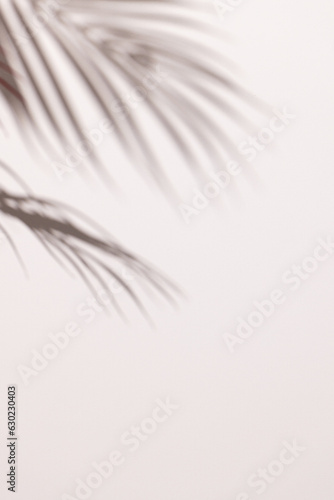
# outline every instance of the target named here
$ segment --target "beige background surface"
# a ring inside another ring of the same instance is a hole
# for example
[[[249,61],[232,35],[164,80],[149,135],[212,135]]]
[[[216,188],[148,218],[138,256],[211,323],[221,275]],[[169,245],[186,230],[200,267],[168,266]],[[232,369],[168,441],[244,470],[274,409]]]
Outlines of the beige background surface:
[[[251,165],[245,162],[242,172],[221,197],[186,225],[177,209],[126,167],[116,174],[123,185],[122,195],[113,196],[97,179],[87,183],[74,174],[61,184],[49,167],[36,165],[19,150],[15,136],[9,143],[0,138],[7,160],[18,166],[27,181],[33,181],[36,192],[74,203],[104,224],[123,243],[158,266],[182,286],[188,295],[176,311],[162,302],[148,302],[157,328],[151,329],[127,298],[119,296],[129,315],[129,324],[124,324],[118,316],[99,314],[87,325],[76,309],[90,295],[82,284],[66,275],[20,226],[15,226],[15,237],[23,249],[30,277],[27,281],[5,242],[0,248],[1,414],[1,436],[5,436],[7,384],[18,385],[18,500],[56,500],[66,493],[74,496],[75,480],[92,472],[91,462],[104,460],[113,449],[123,449],[125,461],[92,495],[93,500],[112,498],[119,500],[236,500],[243,491],[253,500],[260,496],[246,484],[249,476],[278,457],[284,441],[295,440],[307,449],[260,495],[267,500],[329,500],[333,498],[333,453],[334,255],[293,293],[281,281],[283,273],[312,253],[319,237],[334,236],[333,159],[333,93],[334,75],[331,61],[334,13],[332,1],[246,0],[218,24],[233,36],[233,46],[226,49],[244,71],[245,84],[274,107],[286,106],[297,118]],[[224,344],[223,333],[234,331],[238,315],[245,318],[254,307],[252,302],[265,299],[274,288],[284,288],[288,300],[232,355]],[[48,341],[48,333],[59,331],[70,321],[77,321],[83,332],[25,387],[16,367],[30,362],[32,349],[40,350]],[[122,433],[151,415],[157,400],[168,397],[180,407],[132,454],[120,444]],[[191,179],[180,197],[187,203],[195,185]],[[4,439],[0,447],[1,471],[7,470]],[[1,478],[2,498],[11,498]]]

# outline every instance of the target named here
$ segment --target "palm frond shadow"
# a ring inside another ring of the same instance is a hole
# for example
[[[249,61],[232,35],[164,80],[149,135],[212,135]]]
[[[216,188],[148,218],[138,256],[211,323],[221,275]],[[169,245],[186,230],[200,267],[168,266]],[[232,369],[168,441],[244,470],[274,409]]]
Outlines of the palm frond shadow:
[[[34,196],[24,182],[4,163],[0,161],[0,168],[12,177],[21,189],[24,194],[14,194],[0,186],[0,215],[16,219],[30,230],[49,254],[63,267],[72,274],[78,275],[90,290],[99,302],[101,302],[100,292],[107,293],[118,311],[124,317],[118,305],[110,284],[110,280],[116,283],[128,294],[139,309],[149,319],[148,314],[136,290],[136,285],[140,284],[150,293],[155,292],[175,305],[175,297],[181,295],[180,290],[168,279],[155,269],[125,249],[113,239],[100,227],[79,211],[66,205]],[[18,249],[8,231],[0,223],[0,230],[9,243],[20,263],[24,267],[23,260]],[[119,264],[132,272],[132,280],[128,281],[117,268]]]
[[[69,134],[74,142],[82,140],[82,122],[76,99],[76,89],[67,83],[69,75],[62,73],[62,68],[54,57],[50,47],[57,52],[70,70],[81,82],[88,96],[102,116],[108,118],[115,134],[126,155],[131,157],[136,166],[145,165],[160,185],[168,184],[159,152],[150,132],[142,124],[140,112],[133,113],[124,100],[124,92],[144,87],[143,82],[151,79],[158,67],[162,74],[158,84],[154,83],[154,92],[146,88],[143,105],[195,174],[203,168],[192,146],[192,138],[200,142],[210,158],[213,154],[212,138],[218,143],[220,151],[231,151],[235,148],[225,129],[206,112],[201,111],[200,100],[243,126],[248,122],[246,116],[230,103],[231,96],[239,96],[242,102],[260,108],[262,104],[231,77],[230,62],[217,50],[197,38],[205,36],[217,41],[212,24],[202,16],[200,8],[185,0],[175,2],[168,0],[151,1],[147,0],[103,0],[96,2],[85,0],[73,0],[64,5],[42,1],[28,0],[24,3],[13,0],[0,6],[0,43],[7,58],[23,77],[18,79],[12,72],[12,87],[20,91],[17,96],[4,91],[5,99],[23,99],[12,107],[14,113],[37,137],[50,155],[55,145],[45,134],[40,122],[35,117],[36,108],[42,110],[55,140],[62,146],[69,144]],[[46,18],[42,26],[32,29],[34,17],[42,12]],[[93,150],[92,163],[101,167],[98,156]],[[108,165],[107,171],[112,175],[112,167]],[[54,97],[50,103],[50,91]]]

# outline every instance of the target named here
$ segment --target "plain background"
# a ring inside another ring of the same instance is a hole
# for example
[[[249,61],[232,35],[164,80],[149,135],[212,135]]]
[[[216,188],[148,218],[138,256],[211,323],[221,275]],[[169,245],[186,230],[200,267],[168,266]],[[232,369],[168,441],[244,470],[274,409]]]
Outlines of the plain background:
[[[221,198],[221,203],[213,203],[186,226],[178,211],[138,175],[129,176],[116,197],[97,181],[88,183],[74,175],[61,184],[51,171],[46,171],[21,154],[17,142],[0,140],[8,158],[33,185],[37,192],[73,203],[107,226],[122,243],[151,261],[181,285],[187,295],[176,310],[161,301],[148,303],[157,328],[152,330],[127,298],[120,298],[128,312],[129,324],[124,324],[119,317],[100,314],[87,326],[75,310],[89,295],[83,284],[65,274],[23,229],[15,225],[15,237],[22,247],[31,276],[27,282],[6,243],[0,247],[1,299],[1,436],[6,437],[6,385],[18,384],[18,500],[59,500],[63,493],[74,494],[75,478],[84,479],[92,470],[91,462],[105,460],[112,449],[120,449],[120,434],[150,415],[157,399],[168,397],[180,407],[134,454],[125,452],[127,461],[91,496],[95,499],[140,500],[235,500],[239,492],[247,491],[251,500],[258,496],[246,483],[248,476],[277,457],[285,440],[295,440],[307,448],[261,496],[267,500],[332,499],[334,494],[332,474],[334,462],[333,333],[334,256],[326,262],[294,293],[287,292],[287,301],[232,355],[223,341],[223,333],[235,330],[237,316],[245,317],[254,308],[253,301],[263,299],[280,284],[283,272],[313,253],[318,238],[334,234],[333,161],[333,93],[334,77],[331,61],[334,13],[332,1],[246,0],[221,22],[210,4],[214,21],[230,34],[233,43],[225,49],[243,71],[245,85],[274,107],[286,106],[297,118],[251,165],[245,163],[246,175],[241,174]],[[41,349],[48,340],[48,333],[61,330],[68,321],[79,321],[83,332],[25,388],[16,367],[30,362],[32,349]],[[1,471],[7,471],[5,442],[2,438],[0,451]],[[5,498],[10,498],[2,477],[0,489]],[[183,192],[187,203],[193,186]]]

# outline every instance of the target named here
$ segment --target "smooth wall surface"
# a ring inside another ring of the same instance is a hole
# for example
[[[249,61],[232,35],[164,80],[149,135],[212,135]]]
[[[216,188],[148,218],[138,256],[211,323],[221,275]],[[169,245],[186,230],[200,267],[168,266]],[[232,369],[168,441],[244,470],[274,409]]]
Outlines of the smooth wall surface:
[[[121,159],[115,173],[120,189],[111,190],[89,171],[66,174],[61,182],[51,167],[36,164],[18,144],[18,137],[0,138],[4,159],[14,164],[38,194],[62,200],[88,212],[129,248],[153,263],[182,288],[185,294],[174,308],[165,301],[143,295],[155,326],[151,327],[124,292],[117,295],[128,316],[125,323],[111,307],[109,315],[89,303],[90,293],[82,282],[66,274],[25,229],[16,223],[12,233],[24,256],[30,279],[25,278],[7,242],[0,244],[1,418],[0,471],[7,473],[6,424],[6,386],[17,385],[18,425],[18,492],[7,492],[3,473],[0,486],[2,498],[32,500],[81,498],[131,500],[255,500],[308,500],[333,498],[333,438],[334,272],[333,71],[332,60],[334,8],[331,1],[244,0],[220,18],[213,4],[205,6],[224,37],[225,52],[238,66],[239,81],[269,105],[258,127],[240,137],[240,143],[263,132],[271,123],[280,129],[252,160],[243,152],[240,168],[228,186],[186,220],[179,205],[191,205],[196,188],[203,192],[212,177],[199,182],[182,174],[171,158],[170,169],[175,181],[180,177],[179,200],[168,199]],[[22,366],[32,367],[33,351],[41,353],[53,334],[66,331],[75,322],[78,334],[37,372],[23,376]],[[91,474],[116,451],[112,473],[105,463],[104,476]],[[157,135],[162,155],[168,155],[168,145]],[[93,126],[100,118],[91,114],[86,122]],[[272,117],[283,116],[283,129]],[[227,169],[225,160],[213,170]],[[83,487],[89,475],[92,486]],[[108,148],[104,153],[114,160]]]

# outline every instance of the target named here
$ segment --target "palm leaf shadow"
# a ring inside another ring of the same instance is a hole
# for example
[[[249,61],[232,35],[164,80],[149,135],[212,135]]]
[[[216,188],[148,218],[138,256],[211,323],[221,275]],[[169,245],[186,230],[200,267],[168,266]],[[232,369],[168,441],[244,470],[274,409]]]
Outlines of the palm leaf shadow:
[[[212,24],[203,17],[201,10],[186,0],[176,2],[168,0],[151,1],[147,0],[102,0],[97,2],[86,0],[73,0],[61,5],[55,0],[47,2],[32,0],[0,4],[0,42],[7,57],[22,75],[21,79],[14,77],[13,83],[19,90],[23,101],[13,108],[14,113],[34,133],[50,155],[54,145],[44,133],[44,126],[35,117],[35,109],[42,109],[54,139],[58,141],[61,147],[82,140],[81,118],[76,99],[76,89],[67,83],[69,75],[63,73],[49,46],[66,62],[71,74],[80,80],[89,98],[103,117],[109,118],[116,136],[126,155],[139,151],[133,159],[136,165],[145,165],[158,183],[167,185],[167,178],[163,170],[161,157],[149,130],[142,125],[140,112],[133,113],[123,96],[125,92],[140,88],[145,91],[143,106],[149,113],[193,171],[200,171],[202,167],[192,145],[193,138],[202,145],[208,156],[212,156],[214,139],[220,146],[221,151],[231,151],[235,148],[226,130],[205,111],[201,111],[200,101],[220,111],[222,116],[229,117],[242,126],[248,122],[246,116],[229,102],[232,96],[239,96],[244,103],[260,106],[259,101],[232,78],[229,61],[219,52],[197,37],[201,35],[217,41]],[[158,67],[165,76],[151,92],[142,83],[152,78]],[[38,27],[34,19],[44,13],[44,22]],[[100,165],[96,154],[92,159],[95,166]],[[5,99],[14,98],[6,92]],[[50,103],[50,91],[53,97]]]
[[[131,271],[136,282],[140,283],[150,291],[156,292],[175,305],[175,296],[181,293],[173,283],[152,267],[121,246],[96,224],[83,214],[69,206],[34,196],[24,182],[4,163],[0,161],[0,168],[12,177],[24,193],[18,195],[0,187],[0,214],[17,220],[29,229],[53,258],[64,268],[77,274],[101,303],[99,292],[108,293],[115,307],[121,312],[107,278],[117,283],[131,298],[139,309],[148,317],[147,312],[133,285],[133,281],[128,282],[116,268],[115,264],[120,264]],[[20,263],[24,267],[23,260],[12,238],[4,226],[0,223],[0,230],[9,243]]]

